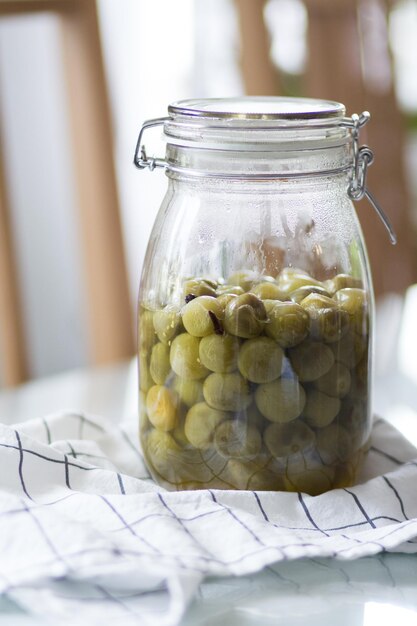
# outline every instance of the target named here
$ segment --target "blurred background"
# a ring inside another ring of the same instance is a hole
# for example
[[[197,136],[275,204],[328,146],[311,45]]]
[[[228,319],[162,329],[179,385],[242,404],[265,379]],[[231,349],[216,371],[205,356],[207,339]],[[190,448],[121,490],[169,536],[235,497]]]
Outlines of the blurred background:
[[[169,102],[188,97],[234,96],[243,94],[312,96],[342,101],[350,114],[370,109],[373,119],[360,138],[374,149],[376,158],[369,175],[369,185],[391,218],[398,235],[398,247],[391,247],[386,233],[372,208],[363,201],[356,207],[365,232],[378,301],[380,342],[377,363],[381,377],[391,371],[393,354],[417,344],[414,328],[417,314],[417,298],[411,289],[406,298],[414,307],[404,310],[404,293],[416,280],[417,252],[417,0],[170,0],[0,0],[0,389],[69,369],[113,362],[134,354],[136,295],[148,237],[167,183],[161,171],[139,173],[132,165],[133,150],[141,123],[146,119],[165,115]],[[161,156],[163,148],[157,132],[152,139],[154,152]],[[402,364],[410,374],[410,357]]]

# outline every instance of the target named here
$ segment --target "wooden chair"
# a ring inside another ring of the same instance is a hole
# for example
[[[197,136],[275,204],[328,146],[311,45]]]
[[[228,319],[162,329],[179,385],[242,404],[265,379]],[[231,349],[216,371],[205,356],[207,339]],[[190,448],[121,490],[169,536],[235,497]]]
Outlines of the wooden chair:
[[[416,247],[413,241],[410,217],[410,203],[404,178],[403,157],[403,132],[401,115],[396,104],[392,83],[379,86],[365,75],[373,51],[363,44],[385,35],[382,45],[387,47],[386,15],[381,12],[379,23],[364,19],[362,11],[367,4],[356,0],[304,0],[308,13],[308,60],[302,95],[344,102],[349,113],[371,110],[372,120],[363,133],[362,141],[368,143],[375,152],[375,162],[369,170],[369,187],[380,201],[390,217],[398,236],[398,246],[392,247],[373,210],[365,199],[358,205],[358,213],[365,236],[371,263],[376,295],[388,292],[403,292],[408,285],[416,280]],[[235,0],[240,25],[242,58],[241,65],[246,92],[250,95],[279,95],[277,70],[271,67],[267,30],[263,18],[264,0]],[[374,63],[387,63],[386,71],[390,73],[389,58],[373,58]],[[386,3],[377,3],[380,12],[387,11]],[[376,32],[369,32],[376,27]]]
[[[114,166],[110,113],[101,51],[97,11],[95,0],[8,0],[0,2],[0,16],[25,14],[47,11],[56,13],[60,20],[63,61],[69,106],[70,124],[78,200],[78,221],[82,247],[82,264],[88,302],[88,329],[90,360],[91,364],[102,364],[121,359],[134,352],[131,308],[124,254]],[[0,143],[0,348],[2,352],[2,383],[6,386],[18,384],[30,377],[22,319],[15,256],[13,251],[10,215],[13,209],[8,195]]]

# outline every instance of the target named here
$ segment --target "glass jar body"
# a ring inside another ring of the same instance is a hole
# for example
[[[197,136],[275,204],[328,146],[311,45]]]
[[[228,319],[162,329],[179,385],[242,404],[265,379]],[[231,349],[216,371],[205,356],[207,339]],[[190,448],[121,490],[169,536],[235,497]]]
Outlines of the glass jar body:
[[[313,494],[355,483],[371,430],[371,395],[373,300],[371,280],[363,239],[354,208],[346,193],[346,173],[316,175],[272,179],[170,176],[168,189],[153,230],[146,255],[139,294],[139,349],[140,425],[141,445],[149,468],[156,481],[169,489],[213,488],[302,491]]]

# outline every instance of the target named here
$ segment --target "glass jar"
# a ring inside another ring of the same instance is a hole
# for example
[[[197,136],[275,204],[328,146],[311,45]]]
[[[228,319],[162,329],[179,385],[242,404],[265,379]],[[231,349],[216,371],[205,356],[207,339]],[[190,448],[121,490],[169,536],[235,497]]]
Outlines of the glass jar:
[[[319,100],[272,98],[186,100],[169,106],[169,117],[148,121],[141,130],[134,159],[139,168],[165,167],[169,185],[150,238],[140,284],[138,324],[139,336],[140,440],[146,462],[154,479],[169,490],[206,488],[303,491],[312,495],[354,483],[368,445],[372,421],[371,395],[372,365],[373,303],[372,285],[364,242],[352,201],[366,192],[364,178],[373,153],[358,146],[359,127],[367,121],[369,114],[347,118],[343,104]],[[149,159],[142,143],[143,130],[162,123],[167,144],[165,159]]]

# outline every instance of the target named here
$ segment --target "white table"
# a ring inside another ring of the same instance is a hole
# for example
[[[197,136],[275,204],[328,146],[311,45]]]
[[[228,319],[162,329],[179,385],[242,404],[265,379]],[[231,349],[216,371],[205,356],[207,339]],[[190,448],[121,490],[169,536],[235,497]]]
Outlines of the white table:
[[[254,576],[209,580],[202,585],[199,596],[190,609],[184,621],[184,626],[247,626],[252,625],[307,626],[417,626],[417,555],[386,554],[346,563],[322,559],[279,564]],[[77,371],[30,383],[18,389],[0,392],[0,422],[13,423],[67,408],[101,415],[111,420],[136,419],[136,365],[134,361],[108,367]],[[414,314],[407,320],[407,309],[399,315],[398,305],[392,303],[380,314],[381,328],[378,344],[382,349],[377,352],[377,378],[375,388],[375,411],[388,419],[417,446],[417,372],[407,365],[407,359],[413,359],[417,343],[413,338]],[[43,623],[23,613],[6,599],[0,602],[0,626],[32,626]],[[385,319],[389,319],[390,349],[384,336],[387,331]],[[412,294],[413,310],[417,310],[417,292]],[[103,625],[108,623],[103,615]]]

